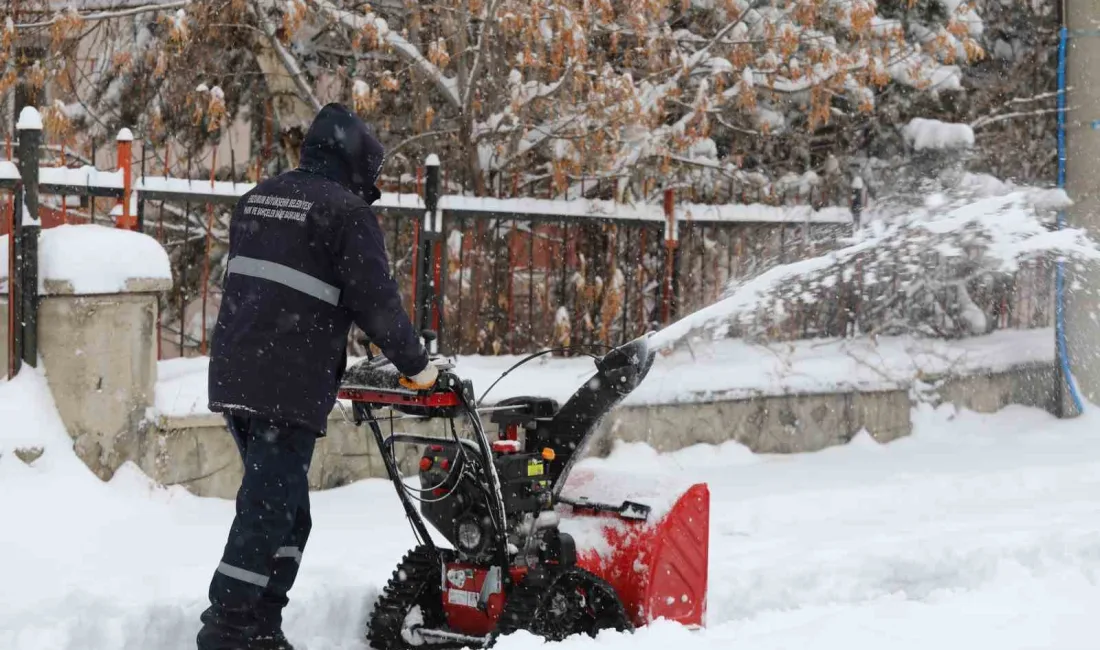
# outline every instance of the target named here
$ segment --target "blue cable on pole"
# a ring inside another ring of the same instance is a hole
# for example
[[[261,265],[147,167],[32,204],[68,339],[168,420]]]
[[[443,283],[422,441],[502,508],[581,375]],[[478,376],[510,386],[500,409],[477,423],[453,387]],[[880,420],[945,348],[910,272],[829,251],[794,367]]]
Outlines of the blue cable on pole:
[[[1084,406],[1071,372],[1068,355],[1065,332],[1064,295],[1065,272],[1064,261],[1059,259],[1056,266],[1056,333],[1057,353],[1062,373],[1075,407],[1078,413],[1084,413]],[[1057,180],[1059,189],[1065,187],[1066,142],[1065,131],[1066,55],[1068,35],[1068,29],[1063,25],[1060,30],[1059,40],[1057,76],[1058,89],[1057,102],[1057,135],[1058,155]],[[1057,224],[1059,229],[1065,228],[1065,211],[1059,210]]]

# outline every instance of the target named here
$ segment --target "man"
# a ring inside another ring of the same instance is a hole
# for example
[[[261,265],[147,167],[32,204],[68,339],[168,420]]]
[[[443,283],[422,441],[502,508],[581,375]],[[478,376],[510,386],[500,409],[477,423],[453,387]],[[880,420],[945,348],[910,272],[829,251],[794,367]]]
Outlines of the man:
[[[316,438],[326,434],[326,425],[346,363],[346,342],[351,323],[357,324],[405,377],[406,386],[430,389],[438,374],[402,307],[398,288],[389,273],[382,232],[369,206],[381,196],[375,184],[385,151],[363,122],[344,106],[330,103],[319,112],[305,137],[299,168],[262,182],[239,201],[231,219],[228,266],[223,299],[214,333],[209,375],[210,409],[224,414],[244,464],[244,476],[236,500],[236,512],[222,556],[209,587],[210,607],[201,615],[203,626],[197,636],[199,650],[292,650],[281,629],[282,617],[311,528],[307,475]]]

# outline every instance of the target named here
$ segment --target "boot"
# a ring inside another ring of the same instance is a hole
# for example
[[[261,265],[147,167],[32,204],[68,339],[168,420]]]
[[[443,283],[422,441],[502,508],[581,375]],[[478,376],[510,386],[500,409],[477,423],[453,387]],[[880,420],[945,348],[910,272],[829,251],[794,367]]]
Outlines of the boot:
[[[196,638],[198,650],[250,650],[249,641],[255,630],[254,619],[250,612],[242,610],[230,610],[212,606],[203,612],[200,618],[203,624]]]
[[[285,599],[281,600],[269,596],[265,594],[256,610],[256,624],[248,645],[248,650],[295,650],[282,632],[282,607],[286,604]]]
[[[287,639],[281,630],[277,629],[259,632],[251,638],[247,647],[250,650],[294,650],[294,648]]]

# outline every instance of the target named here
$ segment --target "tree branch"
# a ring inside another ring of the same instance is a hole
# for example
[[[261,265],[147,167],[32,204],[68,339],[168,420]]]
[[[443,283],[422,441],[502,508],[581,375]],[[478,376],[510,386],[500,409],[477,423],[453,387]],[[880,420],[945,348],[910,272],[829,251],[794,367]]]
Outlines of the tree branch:
[[[391,150],[386,151],[386,156],[391,156],[404,147],[420,139],[440,135],[445,135],[457,132],[459,128],[449,128],[451,129],[435,130],[426,132],[409,137],[404,140]]]
[[[438,68],[421,54],[417,47],[402,37],[396,32],[391,30],[386,32],[384,39],[403,58],[411,62],[432,80],[443,95],[454,108],[461,110],[462,106],[456,80],[447,76]],[[368,18],[341,9],[328,0],[312,0],[322,11],[349,29],[359,31],[366,27]]]
[[[1041,93],[1031,97],[1023,98],[1013,98],[1008,101],[1012,104],[1029,103],[1035,101],[1040,101],[1055,98],[1064,91],[1052,91],[1050,92]],[[1074,87],[1068,87],[1064,90],[1067,93],[1071,92]]]
[[[297,62],[278,40],[274,28],[264,13],[263,8],[254,0],[252,7],[261,25],[264,34],[269,44],[277,54],[284,67],[290,75],[301,98],[309,103],[315,111],[320,111],[322,107],[320,102],[310,87],[305,81],[303,73]]]
[[[182,8],[189,4],[191,0],[176,0],[178,1],[155,4],[149,4],[122,10],[101,12],[89,14],[76,13],[84,22],[106,20],[136,15],[149,12],[156,12]],[[15,24],[15,29],[22,30],[50,27],[60,20],[65,12],[58,12],[55,16],[45,21],[30,23],[21,23]]]
[[[487,57],[487,51],[490,40],[487,36],[493,31],[491,27],[495,22],[492,18],[495,13],[500,0],[491,0],[485,9],[481,22],[481,26],[473,64],[467,76],[467,84],[462,99],[462,109],[464,113],[470,106],[474,87],[484,61]]]
[[[1021,111],[980,118],[969,125],[973,129],[977,129],[999,122],[1020,117],[1036,116],[1044,114],[1057,113],[1063,110],[1068,112],[1070,109],[1062,109],[1054,108],[1052,109],[1039,109],[1032,111]]]

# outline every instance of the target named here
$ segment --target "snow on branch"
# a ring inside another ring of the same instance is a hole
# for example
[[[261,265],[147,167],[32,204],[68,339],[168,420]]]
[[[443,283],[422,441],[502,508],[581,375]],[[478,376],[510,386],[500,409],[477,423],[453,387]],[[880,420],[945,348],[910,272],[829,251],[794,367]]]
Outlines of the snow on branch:
[[[1019,187],[986,177],[967,176],[951,195],[931,195],[922,208],[887,222],[874,222],[856,243],[828,254],[779,266],[729,287],[724,298],[657,333],[654,343],[668,347],[693,332],[708,332],[712,337],[749,336],[784,324],[796,314],[795,306],[836,305],[843,296],[849,310],[862,303],[859,332],[882,334],[912,333],[952,337],[984,333],[991,314],[984,313],[971,296],[998,280],[1010,280],[1023,264],[1063,256],[1085,263],[1100,263],[1100,248],[1083,229],[1050,229],[1048,214],[1070,204],[1064,191]]]
[[[891,84],[906,85],[921,93],[961,88],[962,67],[981,50],[971,42],[982,26],[977,10],[964,3],[928,15],[917,11],[903,23],[872,0],[793,0],[777,5],[766,0],[695,0],[680,7],[684,19],[670,22],[665,3],[543,0],[482,0],[447,7],[392,1],[361,7],[345,0],[255,0],[223,4],[207,1],[148,3],[119,12],[180,9],[161,29],[146,29],[140,19],[117,21],[91,71],[77,92],[87,124],[137,112],[143,120],[179,131],[203,122],[179,89],[212,79],[226,89],[227,118],[233,120],[257,87],[272,99],[279,129],[301,122],[327,98],[352,98],[356,108],[404,146],[409,159],[427,155],[427,148],[449,151],[447,164],[474,189],[491,175],[514,174],[523,185],[554,196],[578,195],[578,179],[615,179],[614,197],[634,199],[649,195],[652,178],[700,188],[707,200],[736,193],[729,177],[745,159],[751,159],[764,179],[754,200],[765,201],[775,177],[806,172],[806,139],[834,138],[819,131],[828,124],[845,133],[875,122],[880,100],[894,106],[900,99],[884,91]],[[241,71],[255,62],[266,83],[192,65],[210,60]],[[386,61],[403,60],[417,74],[403,75]],[[149,103],[154,111],[134,110],[137,102]],[[611,199],[606,183],[595,191]],[[887,137],[902,141],[902,133],[892,130]],[[197,141],[215,136],[196,132]]]
[[[289,53],[276,36],[274,27],[264,12],[264,7],[254,3],[253,8],[268,43],[270,47],[274,50],[283,66],[291,78],[302,99],[306,100],[315,111],[320,111],[323,106],[306,80],[300,66],[295,58]]]
[[[165,2],[151,3],[129,8],[107,11],[102,11],[91,13],[81,13],[73,11],[60,12],[45,21],[26,23],[15,23],[14,28],[20,30],[36,29],[50,27],[63,20],[69,19],[74,15],[81,21],[91,22],[109,20],[152,12],[164,11],[183,8],[190,4],[191,0],[177,0]]]
[[[903,129],[903,134],[906,140],[917,150],[936,149],[934,150],[968,148],[974,145],[974,132],[970,125],[964,124],[943,122],[935,119],[914,118]]]
[[[328,0],[312,0],[326,16],[352,30],[358,32],[369,29],[376,33],[403,58],[411,62],[425,74],[436,86],[452,106],[459,109],[463,108],[457,78],[448,76],[422,54],[418,48],[396,32],[390,30],[386,21],[372,12],[362,16],[340,8]]]

